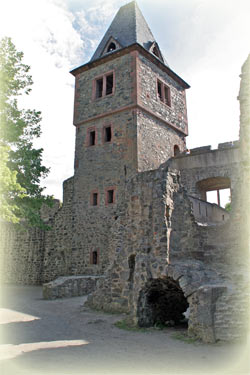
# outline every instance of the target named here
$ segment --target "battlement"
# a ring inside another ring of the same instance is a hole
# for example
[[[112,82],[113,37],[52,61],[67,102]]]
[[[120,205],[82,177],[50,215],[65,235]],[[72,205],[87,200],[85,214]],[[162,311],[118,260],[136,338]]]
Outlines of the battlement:
[[[233,141],[232,141],[221,143],[218,144],[218,148],[216,149],[212,149],[211,147],[213,146],[209,145],[195,148],[193,148],[177,156],[178,157],[180,157],[184,155],[193,155],[210,152],[214,152],[215,151],[228,149],[237,148],[239,147],[239,141],[237,140]]]

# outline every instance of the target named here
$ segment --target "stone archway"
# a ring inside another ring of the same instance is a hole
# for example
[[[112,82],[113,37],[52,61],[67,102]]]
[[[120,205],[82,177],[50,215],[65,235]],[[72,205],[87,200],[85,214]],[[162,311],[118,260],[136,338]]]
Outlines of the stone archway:
[[[169,323],[172,325],[178,325],[183,321],[184,317],[183,313],[186,311],[189,305],[185,296],[177,281],[169,277],[166,277],[158,279],[153,279],[147,282],[143,289],[140,292],[138,300],[137,312],[138,324],[141,327],[148,327],[153,326],[156,324],[168,325]]]

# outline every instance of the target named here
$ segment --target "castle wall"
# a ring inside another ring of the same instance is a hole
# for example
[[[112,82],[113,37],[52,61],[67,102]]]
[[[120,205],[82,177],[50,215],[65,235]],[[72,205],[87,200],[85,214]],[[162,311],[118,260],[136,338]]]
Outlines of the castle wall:
[[[130,313],[130,319],[136,323],[138,319],[138,305],[141,294],[151,280],[160,280],[168,277],[178,281],[188,301],[190,309],[189,326],[189,332],[208,342],[213,342],[219,339],[227,340],[240,337],[244,331],[244,325],[239,312],[239,303],[243,306],[247,297],[246,280],[246,270],[244,264],[237,260],[238,237],[232,229],[236,224],[231,222],[210,226],[198,225],[195,221],[187,194],[180,184],[179,171],[163,168],[156,171],[140,173],[128,182],[126,192],[126,210],[121,212],[118,220],[113,230],[117,239],[110,246],[110,252],[114,254],[113,263],[109,268],[104,280],[98,282],[96,291],[89,297],[88,302],[90,306],[110,311],[121,311]],[[244,289],[239,298],[239,292]],[[224,314],[227,307],[228,314]],[[234,270],[237,263],[238,268]]]
[[[215,150],[210,150],[210,146],[191,150],[190,154],[180,155],[171,160],[171,166],[181,171],[181,180],[183,185],[189,194],[200,199],[204,199],[200,191],[197,186],[197,183],[203,180],[214,177],[222,177],[229,178],[232,197],[238,184],[240,172],[239,165],[239,148],[230,144],[227,148],[222,146]]]
[[[0,236],[1,240],[0,247],[0,268],[1,266],[0,275],[1,282],[17,284],[23,284],[34,285],[42,283],[42,275],[44,251],[44,231],[40,229],[36,228],[29,229],[29,231],[17,230],[15,226],[11,224],[2,222],[0,226]]]
[[[43,271],[42,282],[47,282],[52,280],[59,276],[72,274],[72,247],[73,225],[73,214],[72,207],[74,188],[74,179],[71,178],[63,182],[63,194],[64,200],[63,205],[55,214],[49,223],[51,230],[45,232],[44,247],[45,248],[43,264]]]

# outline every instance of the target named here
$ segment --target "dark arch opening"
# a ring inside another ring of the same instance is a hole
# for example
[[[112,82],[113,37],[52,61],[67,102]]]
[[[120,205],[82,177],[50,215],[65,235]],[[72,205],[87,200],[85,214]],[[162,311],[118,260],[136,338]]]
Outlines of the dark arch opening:
[[[177,325],[187,326],[187,322],[183,313],[185,313],[189,306],[186,298],[178,282],[168,277],[160,279],[153,279],[147,282],[144,288],[140,291],[137,310],[138,324],[141,327],[148,327],[156,325],[176,326]]]
[[[180,149],[178,145],[175,145],[174,148],[174,156],[176,156],[180,154]]]
[[[107,52],[111,52],[115,50],[116,48],[116,47],[115,43],[111,42],[108,47]]]

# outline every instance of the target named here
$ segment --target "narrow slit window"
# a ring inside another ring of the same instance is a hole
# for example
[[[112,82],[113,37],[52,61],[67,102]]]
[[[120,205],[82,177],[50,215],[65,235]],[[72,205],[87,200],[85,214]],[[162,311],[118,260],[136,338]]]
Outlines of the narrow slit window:
[[[104,142],[110,142],[112,137],[111,126],[107,126],[109,127],[105,127],[104,130]]]
[[[108,190],[107,193],[107,203],[110,204],[114,202],[114,190]]]
[[[113,90],[113,74],[109,74],[111,75],[106,76],[106,95],[108,95],[112,94]]]
[[[98,263],[98,255],[97,251],[93,251],[92,256],[92,263],[93,265],[97,265]]]
[[[97,79],[96,82],[96,98],[100,98],[102,97],[103,89],[103,78],[99,78],[101,79]]]
[[[98,204],[98,193],[93,193],[92,198],[92,204],[93,206],[97,206]]]
[[[89,145],[91,146],[95,145],[96,139],[96,132],[94,131],[90,131],[89,134]]]
[[[161,82],[158,81],[157,86],[158,93],[158,97],[159,97],[162,102],[163,100],[162,90],[162,86]]]

